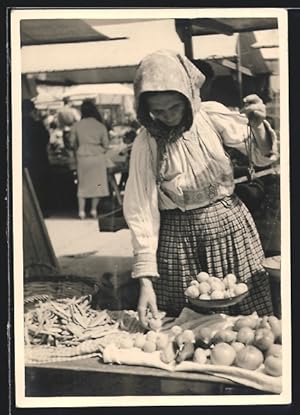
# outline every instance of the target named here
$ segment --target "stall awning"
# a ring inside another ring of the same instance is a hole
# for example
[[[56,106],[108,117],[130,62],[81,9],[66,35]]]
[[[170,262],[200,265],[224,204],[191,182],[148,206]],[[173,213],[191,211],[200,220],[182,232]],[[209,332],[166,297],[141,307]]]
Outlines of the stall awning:
[[[111,42],[103,42],[84,45],[84,59],[82,59],[82,48],[80,56],[75,52],[81,45],[63,45],[64,53],[60,53],[62,46],[49,45],[49,49],[42,59],[37,60],[36,57],[42,46],[34,46],[22,49],[22,72],[31,75],[39,82],[50,85],[64,85],[106,83],[131,83],[134,78],[136,67],[145,54],[150,53],[160,47],[167,48],[170,43],[173,49],[181,52],[182,45],[174,29],[174,18],[163,22],[145,22],[145,30],[151,33],[150,31],[161,30],[163,25],[165,35],[163,39],[153,36],[151,38],[151,42],[140,44],[134,35],[135,25],[130,29],[121,25],[123,30],[111,31],[103,29],[110,37],[119,36],[125,33],[130,39]],[[205,54],[194,58],[217,60],[219,70],[222,64],[227,73],[231,70],[237,70],[237,66],[234,60],[236,53],[236,36],[222,36],[230,41],[230,54],[226,53],[225,49],[221,48],[222,56],[215,56],[212,50],[212,39],[206,42],[203,36]],[[249,28],[249,20],[255,29],[277,24],[277,19],[246,19],[221,19],[233,21],[241,26],[234,26],[234,31],[242,26]],[[261,62],[258,55],[256,61],[251,63],[252,67],[242,58],[239,67],[242,73],[249,76],[258,73],[266,73],[268,69]],[[201,21],[203,25],[219,19],[187,19],[193,23]],[[253,42],[248,42],[247,53],[259,55],[259,51],[250,50],[250,43],[256,42],[255,37]],[[220,43],[218,38],[216,44],[217,50],[220,51]],[[183,19],[177,19],[175,23],[182,24]],[[87,21],[94,26],[97,21]],[[242,33],[247,37],[248,33]],[[247,27],[244,20],[248,22]],[[206,36],[212,38],[217,36]],[[62,19],[65,24],[66,19]]]
[[[193,47],[192,40],[194,36],[212,35],[221,34],[231,36],[237,33],[248,33],[263,30],[269,30],[278,28],[278,23],[277,18],[203,18],[198,18],[194,19],[175,19],[175,29],[180,39],[184,44],[185,53],[188,58],[193,59]]]
[[[80,84],[111,83],[131,83],[134,78],[137,65],[132,65],[128,66],[114,67],[94,68],[90,68],[74,70],[59,71],[47,72],[46,80],[36,77],[36,82],[41,84],[56,85],[71,85]]]
[[[80,19],[25,19],[20,22],[21,46],[45,45],[48,44],[75,43],[112,40],[116,38],[111,38],[95,30],[86,22]]]
[[[248,32],[262,30],[266,30],[275,29],[278,27],[277,18],[197,18],[195,19],[176,19],[176,29],[180,37],[181,35],[181,30],[188,22],[190,25],[191,35],[194,36],[206,35],[215,34],[222,34],[231,35],[235,33]]]
[[[129,96],[133,96],[133,88],[129,87],[129,86],[118,83],[108,83],[106,84],[87,84],[75,85],[68,88],[64,95],[69,97],[83,95],[92,95],[90,94],[99,95],[108,95]]]

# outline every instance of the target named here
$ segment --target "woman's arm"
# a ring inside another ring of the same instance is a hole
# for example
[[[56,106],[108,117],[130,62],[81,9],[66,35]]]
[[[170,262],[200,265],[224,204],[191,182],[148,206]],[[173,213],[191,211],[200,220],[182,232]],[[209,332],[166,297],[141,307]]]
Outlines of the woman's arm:
[[[215,102],[203,102],[202,106],[222,140],[224,144],[229,147],[235,148],[245,155],[249,156],[247,147],[245,143],[249,135],[249,131],[248,118],[240,113],[231,111],[222,104]],[[251,159],[254,164],[260,167],[266,166],[277,160],[278,156],[278,144],[276,134],[269,124],[264,118],[265,111],[259,106],[261,110],[257,123],[253,118],[249,121],[254,135],[254,139],[251,144],[252,148],[251,155]],[[247,107],[248,116],[251,118],[251,110],[257,111],[257,109]],[[261,100],[262,105],[264,105]]]
[[[109,140],[107,128],[102,123],[102,129],[101,140],[101,144],[104,149],[107,150],[109,149]]]
[[[158,207],[158,196],[154,169],[151,150],[147,141],[149,138],[146,133],[142,133],[136,139],[133,145],[130,162],[129,172],[129,176],[126,184],[123,209],[124,215],[131,232],[134,257],[133,278],[145,276],[158,276],[156,255],[160,222],[160,215]]]
[[[78,151],[79,144],[77,132],[76,125],[75,123],[71,128],[70,132],[69,143],[71,149],[76,153],[77,149]]]
[[[126,220],[131,232],[134,258],[132,276],[134,278],[139,278],[140,286],[140,293],[138,307],[139,318],[144,326],[147,327],[146,312],[149,307],[154,317],[158,317],[158,313],[155,294],[152,283],[152,278],[159,277],[157,266],[156,254],[158,243],[160,220],[160,215],[158,207],[158,198],[155,174],[155,168],[149,143],[150,137],[144,132],[137,137],[133,145],[130,162],[129,177],[126,184],[123,211]]]
[[[253,94],[248,96],[243,99],[244,105],[243,109],[240,111],[248,117],[249,124],[252,129],[257,145],[263,156],[268,156],[272,149],[272,140],[271,135],[267,129],[264,123],[266,116],[266,108],[262,100],[258,96]]]

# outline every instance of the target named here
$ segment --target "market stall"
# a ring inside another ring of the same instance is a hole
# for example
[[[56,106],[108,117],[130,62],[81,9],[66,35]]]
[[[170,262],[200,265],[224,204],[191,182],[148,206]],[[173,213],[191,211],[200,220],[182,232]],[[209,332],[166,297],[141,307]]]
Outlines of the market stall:
[[[136,311],[122,310],[98,309],[94,284],[88,280],[65,278],[52,279],[46,284],[44,279],[33,279],[25,285],[25,309],[24,318],[26,381],[26,396],[105,396],[118,395],[193,394],[201,395],[220,394],[242,394],[281,393],[281,321],[274,316],[259,316],[255,313],[248,316],[230,316],[217,310],[219,306],[235,303],[247,295],[247,290],[240,294],[242,286],[232,283],[232,277],[224,278],[224,293],[231,290],[231,298],[211,301],[206,313],[199,312],[191,291],[200,289],[206,273],[201,272],[186,292],[188,303],[178,317],[168,317],[162,312],[158,320],[149,315],[147,329],[141,325]],[[52,381],[59,376],[60,382]],[[206,278],[206,283],[214,283]]]

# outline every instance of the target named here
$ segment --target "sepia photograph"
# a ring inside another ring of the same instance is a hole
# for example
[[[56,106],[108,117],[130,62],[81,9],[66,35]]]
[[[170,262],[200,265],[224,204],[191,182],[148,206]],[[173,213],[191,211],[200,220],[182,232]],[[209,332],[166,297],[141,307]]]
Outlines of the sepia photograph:
[[[14,351],[14,394],[17,407],[75,407],[291,404],[291,317],[288,65],[288,27],[286,10],[277,8],[97,9],[10,9],[12,193]]]

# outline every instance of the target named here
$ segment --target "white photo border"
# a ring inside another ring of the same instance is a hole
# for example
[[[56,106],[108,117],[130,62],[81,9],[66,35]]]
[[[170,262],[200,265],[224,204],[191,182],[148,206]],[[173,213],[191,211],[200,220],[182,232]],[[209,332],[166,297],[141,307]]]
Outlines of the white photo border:
[[[281,272],[285,279],[285,283],[281,285],[281,292],[283,316],[283,342],[286,346],[291,344],[291,333],[290,230],[290,174],[289,167],[290,163],[289,144],[288,47],[288,34],[287,11],[282,8],[229,8],[219,9],[189,8],[149,9],[145,8],[135,9],[44,9],[15,9],[11,11],[11,64],[12,140],[13,228],[13,251],[14,287],[18,287],[14,292],[14,330],[15,348],[14,352],[15,370],[15,390],[16,406],[21,408],[52,407],[76,407],[157,406],[189,406],[212,405],[212,396],[146,396],[88,397],[31,398],[25,396],[25,373],[23,341],[19,340],[24,338],[23,325],[23,277],[22,171],[21,140],[21,75],[20,20],[24,19],[63,18],[135,19],[150,18],[157,19],[168,18],[235,17],[239,18],[248,17],[273,17],[278,19],[280,63],[280,119],[281,141],[281,179],[280,188],[281,210],[281,249],[282,253]],[[283,389],[281,395],[225,396],[213,396],[213,405],[263,405],[289,404],[291,400],[291,347],[285,347],[283,359]]]

